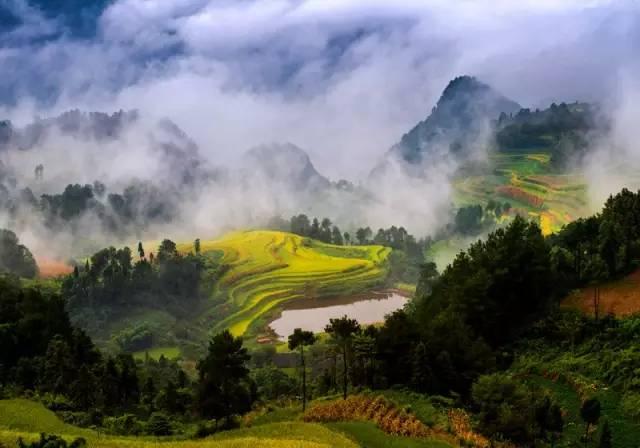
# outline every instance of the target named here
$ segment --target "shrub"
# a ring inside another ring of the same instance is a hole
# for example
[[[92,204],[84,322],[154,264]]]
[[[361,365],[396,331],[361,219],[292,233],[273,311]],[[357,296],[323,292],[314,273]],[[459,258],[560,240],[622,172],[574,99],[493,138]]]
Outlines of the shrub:
[[[165,414],[159,413],[153,413],[150,417],[146,425],[146,433],[157,436],[164,436],[171,435],[172,431],[171,424],[169,418]]]
[[[82,448],[87,447],[86,440],[82,438],[78,438],[73,441],[70,445],[62,438],[58,436],[54,435],[47,435],[41,432],[39,441],[32,442],[28,444],[25,443],[22,438],[18,438],[18,447],[21,448]]]
[[[550,401],[540,391],[532,390],[509,375],[498,373],[482,376],[475,382],[472,388],[472,397],[477,407],[482,430],[486,434],[492,437],[503,436],[515,442],[526,444],[533,442],[538,430],[537,426],[536,413],[539,409],[545,409],[539,419],[542,423],[546,422],[547,414],[551,405]],[[540,406],[546,399],[548,403],[544,408]]]
[[[621,404],[624,414],[630,417],[637,422],[640,421],[640,393],[634,392],[628,392],[623,396]]]
[[[141,433],[141,425],[134,414],[125,414],[119,417],[108,417],[104,419],[104,425],[110,433],[120,435],[137,435]]]

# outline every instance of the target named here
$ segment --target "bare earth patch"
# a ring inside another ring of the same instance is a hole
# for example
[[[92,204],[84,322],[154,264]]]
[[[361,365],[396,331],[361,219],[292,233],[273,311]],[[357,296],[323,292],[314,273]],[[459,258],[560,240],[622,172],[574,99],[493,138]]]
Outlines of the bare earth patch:
[[[58,260],[37,257],[36,262],[39,268],[41,278],[51,278],[60,276],[68,274],[73,272],[73,267],[66,263]]]
[[[626,316],[640,312],[640,269],[622,279],[602,285],[600,289],[600,302],[599,313],[602,317],[607,314],[613,314],[617,316]],[[563,302],[563,307],[572,308],[576,308],[590,315],[594,315],[593,294],[593,289],[587,287],[570,294]]]

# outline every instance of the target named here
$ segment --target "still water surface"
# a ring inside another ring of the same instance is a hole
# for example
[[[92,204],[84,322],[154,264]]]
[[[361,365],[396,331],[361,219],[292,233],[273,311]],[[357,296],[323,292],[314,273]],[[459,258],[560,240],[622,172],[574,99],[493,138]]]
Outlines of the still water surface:
[[[409,299],[396,293],[374,293],[335,299],[319,299],[305,300],[301,302],[295,302],[282,312],[281,316],[270,323],[270,327],[283,339],[287,338],[297,327],[317,333],[323,331],[331,318],[338,318],[345,315],[356,320],[361,324],[370,324],[382,321],[385,315],[403,307]]]

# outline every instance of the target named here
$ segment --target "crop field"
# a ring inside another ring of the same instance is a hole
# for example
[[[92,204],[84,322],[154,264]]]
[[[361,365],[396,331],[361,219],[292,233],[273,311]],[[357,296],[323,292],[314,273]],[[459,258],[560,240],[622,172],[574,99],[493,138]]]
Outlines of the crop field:
[[[491,155],[489,161],[491,172],[478,175],[465,176],[455,182],[456,201],[459,205],[478,204],[486,205],[489,200],[511,203],[512,209],[511,213],[520,213],[538,221],[544,234],[549,234],[558,230],[564,225],[577,218],[591,213],[586,200],[586,187],[584,179],[579,174],[556,173],[550,166],[550,153],[543,151],[534,152],[500,153]]]
[[[223,308],[216,310],[228,316],[214,325],[217,331],[228,327],[234,335],[245,335],[252,325],[279,306],[288,301],[306,298],[348,294],[365,291],[381,284],[386,274],[386,259],[391,250],[380,246],[335,246],[308,239],[289,233],[273,231],[248,231],[231,233],[221,239],[201,242],[201,253],[222,255],[221,261],[230,267],[220,280],[212,296],[225,298]],[[180,244],[178,250],[189,253],[193,247],[189,244]]]

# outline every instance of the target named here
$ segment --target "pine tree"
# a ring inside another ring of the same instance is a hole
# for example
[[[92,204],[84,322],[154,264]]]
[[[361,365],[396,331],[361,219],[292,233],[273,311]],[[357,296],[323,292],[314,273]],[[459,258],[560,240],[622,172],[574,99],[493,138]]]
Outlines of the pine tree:
[[[343,399],[346,399],[347,395],[348,381],[348,356],[353,336],[360,331],[360,326],[356,320],[350,319],[346,315],[341,318],[335,319],[330,319],[330,323],[325,327],[325,331],[330,334],[333,341],[340,349],[343,362]]]
[[[306,368],[304,352],[304,346],[309,346],[315,343],[316,339],[313,333],[309,331],[304,331],[300,328],[296,328],[293,334],[289,335],[288,342],[288,346],[291,351],[299,349],[300,355],[300,362],[302,381],[302,396],[303,412],[306,408],[306,400],[307,396],[306,385]]]
[[[145,258],[145,254],[144,249],[141,241],[140,243],[139,241],[138,245],[138,249],[137,249],[139,256],[140,259],[144,259]]]
[[[199,378],[197,394],[197,409],[202,417],[217,419],[226,418],[227,424],[232,415],[250,410],[251,400],[250,390],[247,386],[249,371],[246,364],[250,358],[245,347],[241,337],[236,338],[227,329],[213,337],[209,344],[207,356],[198,362],[197,367]]]

